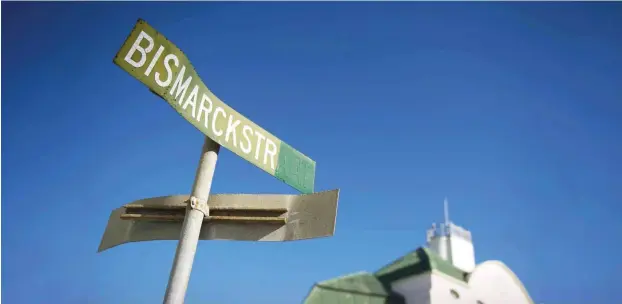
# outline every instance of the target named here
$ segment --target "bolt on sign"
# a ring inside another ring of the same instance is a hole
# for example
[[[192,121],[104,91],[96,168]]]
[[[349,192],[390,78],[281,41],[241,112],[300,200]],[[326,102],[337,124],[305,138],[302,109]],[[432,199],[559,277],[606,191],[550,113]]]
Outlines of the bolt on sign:
[[[140,18],[115,57],[113,62],[145,85],[153,92],[165,100],[183,117],[205,135],[256,166],[303,193],[314,193],[315,161],[304,155],[245,117],[230,107],[212,93],[202,81],[188,59],[180,49]]]

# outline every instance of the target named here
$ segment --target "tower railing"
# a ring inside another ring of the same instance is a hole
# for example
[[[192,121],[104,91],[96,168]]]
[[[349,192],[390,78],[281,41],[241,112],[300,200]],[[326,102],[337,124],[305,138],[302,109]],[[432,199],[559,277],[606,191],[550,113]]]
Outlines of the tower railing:
[[[446,224],[444,223],[439,225],[433,224],[431,228],[427,232],[427,238],[429,242],[433,238],[452,236],[456,236],[464,239],[471,242],[472,240],[471,233],[467,230],[450,222]]]

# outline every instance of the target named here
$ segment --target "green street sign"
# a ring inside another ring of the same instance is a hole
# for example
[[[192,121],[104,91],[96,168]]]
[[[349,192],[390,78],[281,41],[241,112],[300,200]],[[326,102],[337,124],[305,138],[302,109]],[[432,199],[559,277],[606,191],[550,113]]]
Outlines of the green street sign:
[[[303,193],[312,193],[314,189],[315,169],[315,161],[304,155],[234,110],[213,94],[202,81],[184,53],[165,37],[140,18],[114,59],[114,63],[147,86],[150,90],[165,100],[184,118],[211,139],[270,174]]]

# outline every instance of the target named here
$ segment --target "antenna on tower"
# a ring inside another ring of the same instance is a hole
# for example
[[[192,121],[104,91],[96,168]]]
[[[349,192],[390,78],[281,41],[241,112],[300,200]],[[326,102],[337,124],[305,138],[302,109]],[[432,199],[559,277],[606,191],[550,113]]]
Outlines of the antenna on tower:
[[[445,229],[446,229],[448,233],[450,229],[449,228],[450,223],[448,205],[448,201],[447,197],[445,197],[444,202],[444,223]]]

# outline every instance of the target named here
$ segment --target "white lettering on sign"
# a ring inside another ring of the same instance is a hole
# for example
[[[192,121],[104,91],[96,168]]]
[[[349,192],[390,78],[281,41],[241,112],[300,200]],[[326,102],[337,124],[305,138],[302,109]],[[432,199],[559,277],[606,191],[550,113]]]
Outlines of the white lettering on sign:
[[[211,132],[215,137],[233,145],[233,147],[238,148],[245,154],[275,170],[277,163],[277,144],[263,133],[247,123],[247,119],[242,119],[237,112],[214,104],[207,91],[201,90],[200,79],[194,79],[186,66],[180,63],[179,58],[174,54],[168,54],[162,56],[166,48],[162,46],[158,46],[144,72],[145,77],[152,77],[156,84],[163,88],[169,87],[168,92],[176,101],[178,105],[206,130]],[[146,65],[148,55],[154,51],[155,45],[154,39],[142,30],[124,58],[125,61],[133,67],[138,69]],[[161,74],[155,67],[163,56],[162,62],[165,72]],[[141,57],[136,61],[137,56]]]
[[[264,156],[263,163],[267,165],[267,158],[269,154],[270,156],[270,160],[271,168],[275,168],[275,159],[277,151],[277,147],[275,143],[270,139],[266,137],[266,147],[264,151]]]
[[[196,119],[196,102],[199,88],[196,84],[193,89],[183,105],[183,109],[186,110],[189,105],[192,105],[192,117]]]
[[[146,60],[147,54],[152,50],[154,46],[154,42],[152,38],[142,30],[138,37],[128,52],[125,57],[125,61],[134,67],[139,68],[143,66]],[[132,59],[132,58],[137,50],[140,53],[141,57],[139,61],[137,62]],[[140,44],[143,39],[147,40],[149,44],[146,48],[141,47]]]
[[[184,82],[182,83],[184,75],[186,70],[186,66],[184,65],[183,65],[176,78],[169,92],[178,102],[181,105],[182,102],[186,93],[187,89],[190,85],[192,80],[192,76],[188,76]],[[176,95],[175,93],[175,89],[177,88]]]
[[[165,68],[167,72],[167,76],[166,80],[162,81],[160,77],[160,73],[159,72],[155,72],[155,79],[157,84],[162,87],[166,87],[171,84],[170,83],[172,80],[172,73],[170,63],[171,59],[176,67],[180,66],[179,65],[179,61],[177,57],[173,54],[168,54],[170,55],[165,56],[164,63]]]
[[[218,114],[218,113],[222,113],[222,117],[223,115],[226,119],[226,114],[224,110],[220,107],[217,107],[214,112],[214,114],[212,120],[212,130],[215,135],[219,137],[223,134],[223,131],[222,130],[218,130],[216,129],[216,125]]]
[[[236,129],[239,124],[240,124],[240,120],[235,120],[234,124],[233,122],[232,124],[233,118],[233,116],[229,116],[228,125],[226,130],[225,141],[229,142],[229,139],[232,134],[232,141],[235,147],[237,147],[236,138]]]
[[[245,146],[243,141],[240,145],[241,149],[245,154],[249,154],[251,151],[252,145],[250,137],[253,133],[253,132],[252,128],[246,125],[245,124],[242,128],[242,133],[246,143],[246,145]],[[250,131],[250,136],[249,134]]]
[[[207,130],[208,126],[208,116],[209,114],[212,110],[212,100],[205,94],[203,94],[202,97],[201,102],[199,106],[199,111],[197,119],[197,121],[201,121],[202,117],[202,114],[205,114],[204,119],[204,126]],[[207,104],[208,102],[209,106],[210,107],[205,107],[206,102]]]
[[[146,70],[144,74],[145,76],[149,76],[149,75],[153,69],[153,68],[157,62],[161,55],[165,47],[161,46],[159,48],[147,69]]]
[[[259,160],[259,153],[261,146],[262,140],[266,139],[265,138],[260,132],[256,131],[255,130],[255,134],[257,139],[256,144],[255,155],[255,159],[258,160]]]

